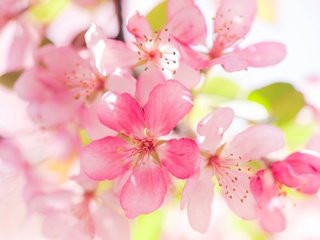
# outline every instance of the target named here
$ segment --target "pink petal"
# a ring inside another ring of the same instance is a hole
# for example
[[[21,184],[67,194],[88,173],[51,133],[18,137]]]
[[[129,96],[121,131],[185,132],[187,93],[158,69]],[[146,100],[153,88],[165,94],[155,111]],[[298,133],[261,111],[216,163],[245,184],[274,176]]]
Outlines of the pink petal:
[[[211,63],[212,65],[217,64],[221,64],[226,71],[231,72],[243,70],[249,67],[266,67],[271,66],[277,64],[283,60],[286,55],[286,50],[284,45],[280,43],[272,42],[261,42],[263,43],[258,43],[250,46],[244,49],[236,49],[231,53],[215,59]]]
[[[125,240],[130,239],[130,227],[128,219],[119,211],[120,204],[119,203],[119,199],[113,194],[109,192],[104,192],[99,198],[99,202],[97,202],[97,207],[92,210],[92,214],[94,219],[95,225],[95,229],[96,237],[100,237],[97,239],[110,239]]]
[[[201,79],[201,75],[200,71],[196,70],[187,64],[181,61],[180,62],[179,67],[176,71],[176,74],[174,75],[174,79],[179,81],[180,82],[186,87],[189,89],[193,89],[199,83]]]
[[[286,220],[282,212],[277,208],[265,208],[259,213],[260,217],[259,221],[263,229],[268,232],[273,233],[280,232],[284,230],[286,226]]]
[[[230,179],[226,181],[228,188],[223,191],[224,196],[229,207],[233,210],[235,214],[244,219],[251,220],[257,218],[257,204],[250,190],[250,184],[249,175],[245,173],[241,175],[240,174],[236,175],[238,180],[233,183]],[[229,175],[232,176],[230,172]],[[238,174],[236,173],[232,175]]]
[[[135,13],[130,16],[129,15],[128,21],[126,26],[128,31],[133,35],[139,40],[144,40],[145,35],[146,36],[148,37],[152,36],[152,31],[150,26],[147,20],[144,16],[140,15],[139,12],[135,12]]]
[[[192,195],[189,201],[188,208],[188,217],[191,227],[195,230],[201,233],[205,233],[209,227],[211,216],[211,207],[213,199],[214,193],[214,185],[212,181],[212,173],[208,171],[203,170],[198,181],[196,186],[193,190]]]
[[[195,7],[194,0],[170,0],[168,1],[167,2],[167,11],[168,17],[169,19],[173,17],[175,14],[184,9],[190,7]]]
[[[218,51],[222,48],[225,48],[234,45],[237,41],[241,39],[246,35],[250,28],[256,13],[256,0],[243,0],[240,2],[237,0],[222,0],[220,5],[217,11],[214,21],[214,31],[217,35],[213,48]]]
[[[306,148],[317,152],[320,153],[320,134],[315,134],[317,135],[313,135],[309,140],[306,146]]]
[[[209,61],[208,56],[202,53],[200,53],[194,50],[185,44],[181,43],[182,44],[177,44],[179,52],[183,61],[187,63],[188,65],[193,67],[194,69],[198,70],[202,69],[206,69],[209,65],[210,62]]]
[[[94,140],[102,138],[106,136],[109,136],[116,135],[116,132],[105,126],[100,122],[97,113],[97,103],[95,102],[93,103],[92,103],[90,107],[88,106],[82,108],[81,111],[81,122],[91,140]]]
[[[88,31],[85,36],[87,45],[94,55],[97,69],[103,74],[114,72],[113,71],[118,68],[124,68],[132,66],[138,62],[138,54],[132,51],[124,42],[110,39],[107,39],[99,28],[94,25],[93,24]]]
[[[182,85],[176,81],[168,81],[164,84],[161,84],[154,88],[150,95],[149,99],[144,108],[145,112],[145,116],[147,128],[155,135],[160,136],[167,135],[190,110],[193,106],[192,97],[191,93]]]
[[[186,207],[192,196],[194,190],[199,180],[200,173],[200,169],[198,169],[193,175],[188,178],[184,186],[182,193],[180,205],[180,208],[183,209]]]
[[[154,67],[149,67],[148,70],[141,73],[137,82],[137,99],[141,106],[144,106],[147,102],[149,98],[149,96],[152,90],[158,85],[165,82],[166,81],[163,75],[159,70],[158,68]]]
[[[113,179],[122,174],[128,169],[128,161],[124,160],[129,157],[131,153],[130,151],[127,151],[130,147],[127,142],[120,138],[116,137],[106,137],[99,140],[94,141],[85,148],[82,153],[80,158],[81,168],[90,178],[96,180]]]
[[[110,75],[109,76],[107,82],[107,89],[110,91],[114,91],[120,93],[125,93],[125,92],[131,95],[131,96],[135,96],[136,89],[136,85],[137,83],[136,79],[127,72],[126,71],[122,71],[118,70],[120,71],[116,71]]]
[[[254,159],[259,159],[274,151],[281,149],[284,145],[284,138],[283,134],[280,129],[272,126],[264,125],[257,125],[251,127],[240,133],[232,140],[230,144],[226,145],[226,146],[222,152],[223,157],[227,157],[231,155],[240,157],[242,161],[246,161]]]
[[[178,140],[174,139],[169,140],[166,144],[160,145],[157,149],[160,159],[163,164],[171,174],[178,178],[183,179],[190,177],[196,170],[199,164],[199,150],[197,144],[192,139],[183,138]]]
[[[199,123],[197,127],[198,141],[200,148],[214,154],[221,143],[224,132],[228,129],[232,122],[234,117],[234,111],[230,108],[220,108],[204,117]]]
[[[172,35],[180,41],[186,44],[199,44],[204,43],[207,33],[206,25],[205,20],[200,10],[194,5],[190,7],[184,8],[180,11],[175,14],[170,18],[166,27]],[[192,18],[189,17],[192,16]]]
[[[139,105],[133,97],[127,93],[120,94],[116,92],[106,92],[103,96],[101,101],[98,106],[98,116],[101,122],[106,126],[118,132],[123,132],[128,135],[131,134],[135,134],[142,137],[144,128],[144,119],[142,110]]]
[[[165,182],[163,170],[160,166],[153,164],[151,159],[146,159],[146,164],[141,164],[134,169],[132,174],[127,181],[122,190],[120,196],[121,207],[125,210],[126,215],[130,218],[134,218],[139,215],[149,213],[159,208],[163,202],[167,191],[167,187]]]
[[[105,48],[105,44],[104,39],[106,39],[106,37],[102,29],[94,24],[91,25],[91,26],[85,34],[85,38],[86,44],[91,53],[93,58],[95,61],[95,65],[96,69],[100,72],[100,74],[104,75],[108,74],[104,68],[103,61],[103,52]]]
[[[272,169],[275,179],[281,183],[286,185],[290,187],[294,187],[305,193],[311,194],[317,192],[320,186],[320,156],[315,155],[301,152],[296,152],[287,157],[284,161],[275,162],[272,166]]]

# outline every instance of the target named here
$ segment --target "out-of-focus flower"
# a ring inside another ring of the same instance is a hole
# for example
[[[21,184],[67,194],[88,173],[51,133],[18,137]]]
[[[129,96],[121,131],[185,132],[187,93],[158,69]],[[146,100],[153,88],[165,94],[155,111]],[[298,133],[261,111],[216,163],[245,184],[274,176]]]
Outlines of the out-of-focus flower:
[[[107,92],[103,97],[98,112],[99,118],[104,125],[118,132],[118,136],[114,137],[110,136],[94,141],[85,148],[81,158],[81,166],[84,172],[91,178],[97,180],[114,179],[130,171],[131,173],[120,193],[120,202],[128,217],[133,218],[140,214],[151,212],[160,207],[166,195],[167,189],[166,174],[170,173],[178,178],[184,179],[190,177],[198,166],[198,146],[193,140],[185,138],[177,139],[163,140],[159,137],[167,135],[188,112],[192,106],[192,97],[189,91],[176,81],[169,81],[155,87],[151,93],[148,101],[142,110],[138,103],[128,93]]]
[[[126,72],[120,70],[113,73],[108,76],[103,75],[95,68],[91,59],[82,57],[81,53],[71,47],[60,47],[46,46],[37,52],[37,62],[35,66],[25,71],[20,77],[15,86],[15,89],[20,97],[29,102],[29,114],[36,120],[45,126],[51,127],[66,123],[73,122],[77,123],[86,128],[95,138],[96,128],[100,129],[100,124],[95,116],[95,102],[102,93],[108,89],[129,92],[134,95],[135,89],[135,79]],[[124,84],[125,88],[121,87]]]
[[[178,42],[174,41],[173,35],[176,34],[172,29],[178,29],[181,34],[189,30],[189,22],[184,21],[183,19],[172,17],[165,28],[161,31],[152,32],[147,19],[136,12],[128,18],[127,29],[137,40],[131,44],[126,44],[121,41],[114,40],[101,36],[101,34],[97,33],[98,29],[94,27],[91,28],[89,38],[96,38],[93,41],[100,45],[103,44],[103,53],[96,53],[101,56],[100,60],[103,67],[108,73],[119,67],[133,67],[144,66],[144,70],[147,71],[150,69],[157,69],[164,74],[165,77],[169,79],[173,78],[184,83],[186,76],[189,78],[186,87],[193,88],[200,80],[200,73],[184,61],[181,57],[177,46]],[[171,21],[176,21],[179,23],[174,23]],[[197,37],[196,33],[193,34]],[[174,26],[173,24],[178,24]]]
[[[207,230],[211,213],[211,204],[213,197],[214,186],[212,180],[212,176],[214,175],[229,206],[239,217],[246,219],[255,219],[257,216],[257,209],[256,202],[250,190],[250,180],[253,175],[251,169],[248,165],[248,161],[261,158],[272,152],[281,148],[284,144],[283,136],[280,130],[272,126],[262,125],[253,126],[235,136],[233,140],[229,143],[222,143],[222,138],[224,133],[228,128],[232,122],[234,115],[233,111],[229,108],[221,108],[207,115],[198,125],[197,131],[198,135],[198,141],[203,158],[202,165],[198,173],[188,180],[183,193],[182,208],[188,203],[188,214],[190,223],[193,228],[198,231],[203,232]]]
[[[25,67],[31,66],[33,62],[33,55],[41,41],[42,31],[41,26],[32,19],[26,12],[31,4],[31,1],[4,0],[0,4],[0,50],[1,54],[0,59],[0,75],[4,74],[11,71],[21,70]]]
[[[281,203],[279,197],[280,193],[276,186],[276,183],[272,174],[271,170],[260,170],[251,180],[250,185],[252,193],[256,200],[258,205],[258,217],[260,224],[265,231],[270,232],[279,232],[284,230],[286,225],[286,221],[283,213],[281,210]]]
[[[275,42],[263,42],[251,45],[243,49],[238,46],[250,29],[256,13],[256,0],[245,0],[240,3],[235,0],[222,0],[215,15],[213,28],[214,40],[212,46],[209,46],[210,50],[205,54],[192,50],[188,45],[184,45],[184,51],[181,51],[187,60],[200,68],[207,68],[220,63],[224,69],[229,72],[237,71],[245,69],[249,67],[265,67],[277,64],[285,57],[286,51],[283,44]],[[191,5],[193,1],[188,1]]]

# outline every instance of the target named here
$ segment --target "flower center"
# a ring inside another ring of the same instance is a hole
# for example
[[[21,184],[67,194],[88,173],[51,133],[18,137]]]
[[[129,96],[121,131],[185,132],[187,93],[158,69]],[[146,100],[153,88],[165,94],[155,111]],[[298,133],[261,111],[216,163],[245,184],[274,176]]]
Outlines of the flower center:
[[[104,82],[105,80],[99,76],[98,76],[88,69],[84,67],[82,67],[78,64],[76,64],[75,69],[70,73],[65,73],[66,81],[66,85],[69,90],[73,96],[75,100],[88,101],[92,101],[95,97],[98,92],[104,88]]]
[[[156,141],[152,138],[146,137],[148,138],[140,139],[136,144],[136,149],[137,153],[141,153],[146,154],[154,152],[155,150]]]
[[[137,52],[139,56],[138,60],[140,64],[144,64],[153,63],[157,66],[163,71],[171,74],[175,74],[178,67],[180,57],[177,50],[171,42],[171,39],[168,33],[168,29],[163,30],[165,31],[159,32],[156,31],[151,37],[145,35],[143,40],[135,44],[137,48]],[[145,70],[148,70],[148,66],[146,66]]]

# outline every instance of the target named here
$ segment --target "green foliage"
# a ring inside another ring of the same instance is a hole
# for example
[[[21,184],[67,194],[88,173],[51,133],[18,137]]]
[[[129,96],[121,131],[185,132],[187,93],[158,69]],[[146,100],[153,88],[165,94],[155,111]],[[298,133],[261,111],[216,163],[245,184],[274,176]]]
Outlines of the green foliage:
[[[202,86],[199,91],[201,93],[213,95],[221,96],[229,99],[236,98],[240,91],[240,86],[233,81],[222,77],[208,77],[205,82]]]
[[[298,112],[302,109],[305,104],[305,102],[303,94],[295,89],[290,83],[281,82],[277,82],[255,90],[248,96],[248,100],[250,100],[259,103],[265,107],[269,112],[271,116],[274,120],[276,124],[281,125],[286,123],[295,118]]]
[[[162,228],[164,216],[163,210],[161,209],[147,215],[143,215],[139,216],[133,224],[132,233],[132,240],[156,240],[160,239],[161,235]]]
[[[14,72],[9,72],[1,76],[0,77],[0,84],[4,86],[9,89],[12,89],[16,81],[19,77],[21,75],[22,71],[12,71]]]
[[[158,31],[162,29],[163,29],[167,22],[167,1],[163,1],[150,11],[148,15],[146,17],[153,31]]]
[[[311,123],[309,124],[300,124],[295,121],[291,121],[293,122],[290,122],[284,126],[282,126],[282,130],[283,130],[288,148],[293,151],[298,150],[303,148],[308,140],[316,130],[317,128],[316,124]]]
[[[48,23],[52,21],[64,8],[67,4],[68,4],[69,0],[48,0],[44,1],[40,1],[40,3],[34,6],[31,10],[31,14],[39,21],[44,23]]]

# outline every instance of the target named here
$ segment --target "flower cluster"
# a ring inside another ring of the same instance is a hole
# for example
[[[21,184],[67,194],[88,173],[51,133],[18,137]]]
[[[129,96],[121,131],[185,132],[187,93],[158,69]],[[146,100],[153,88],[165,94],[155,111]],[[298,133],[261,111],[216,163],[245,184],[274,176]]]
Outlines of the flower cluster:
[[[6,0],[0,3],[0,49],[6,49],[0,58],[0,74],[6,74],[17,70],[20,74],[13,87],[14,93],[27,103],[27,112],[34,125],[32,135],[45,135],[45,143],[28,142],[27,147],[41,151],[51,149],[40,160],[25,152],[20,135],[0,134],[0,170],[1,196],[10,194],[10,186],[19,181],[28,215],[37,214],[41,216],[43,234],[49,239],[130,239],[130,219],[153,212],[163,206],[176,201],[177,194],[182,210],[186,207],[190,225],[194,230],[204,233],[209,229],[214,192],[222,195],[230,209],[239,217],[246,220],[257,220],[266,232],[278,232],[284,230],[286,222],[282,209],[289,189],[307,195],[315,195],[320,187],[320,155],[319,136],[315,135],[303,150],[291,153],[287,150],[283,132],[276,126],[269,124],[248,124],[237,134],[231,129],[237,116],[231,107],[222,107],[212,110],[193,127],[188,118],[194,106],[194,96],[207,77],[209,70],[220,64],[226,72],[232,72],[275,65],[284,59],[286,52],[284,45],[277,42],[261,42],[242,48],[241,42],[249,31],[257,11],[256,0],[222,0],[218,6],[215,16],[210,16],[211,28],[203,12],[193,0],[169,0],[165,2],[166,23],[156,30],[147,17],[136,11],[128,16],[124,31],[120,30],[121,20],[118,1],[72,1],[51,24],[36,21],[34,15],[39,1]],[[110,24],[100,22],[102,14],[109,18]],[[178,179],[186,180],[179,190]],[[224,133],[230,128],[229,135]]]

